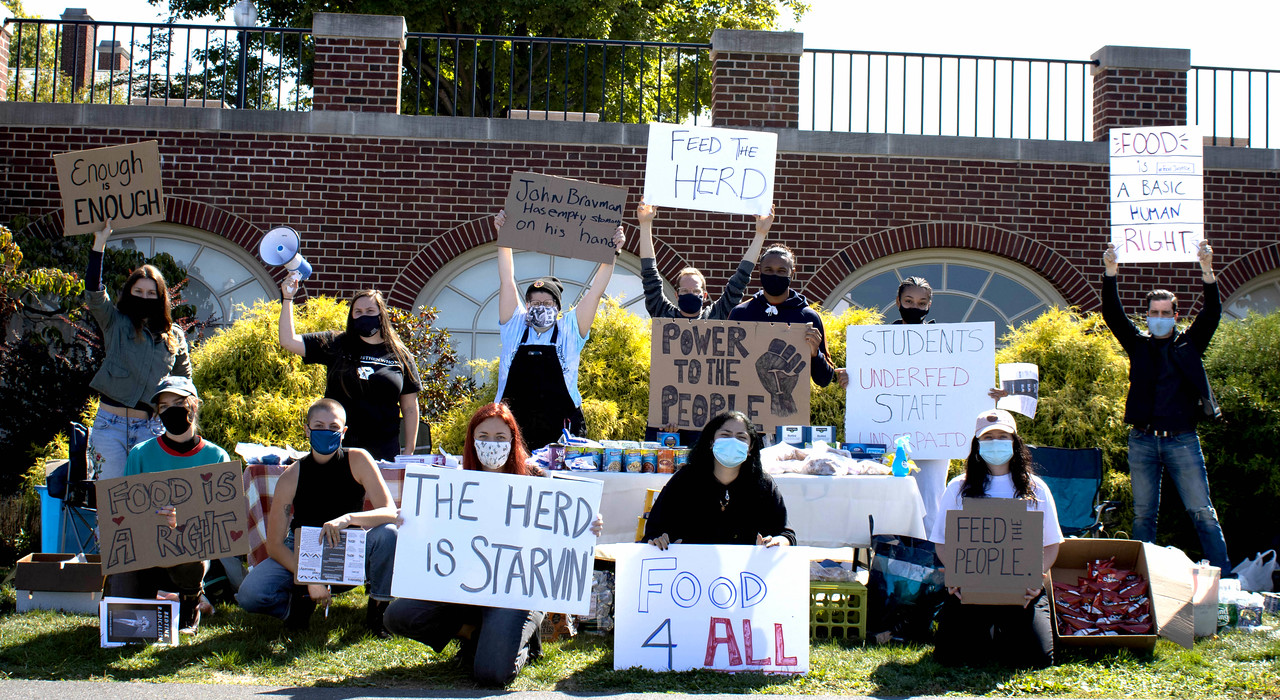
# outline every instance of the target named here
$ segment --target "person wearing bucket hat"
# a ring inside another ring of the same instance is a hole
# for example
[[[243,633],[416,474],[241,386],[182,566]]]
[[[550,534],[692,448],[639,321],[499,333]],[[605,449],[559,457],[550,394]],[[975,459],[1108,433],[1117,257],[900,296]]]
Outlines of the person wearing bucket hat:
[[[584,435],[584,421],[581,409],[582,399],[578,386],[578,374],[581,352],[586,343],[600,303],[626,239],[620,225],[611,240],[615,251],[614,262],[600,265],[587,289],[571,313],[562,313],[563,284],[555,277],[542,277],[529,284],[522,300],[518,292],[512,249],[498,247],[499,283],[499,318],[501,345],[497,397],[509,405],[530,450],[558,441],[566,426],[573,435]],[[493,219],[495,234],[506,221],[505,211],[500,211]]]
[[[962,590],[954,588],[939,614],[937,634],[935,640],[935,660],[944,665],[965,665],[995,662],[1018,666],[1043,667],[1053,664],[1053,635],[1046,575],[1057,558],[1058,548],[1063,539],[1052,494],[1043,480],[1034,475],[1030,452],[1018,434],[1014,417],[1007,410],[991,409],[978,414],[964,473],[951,480],[942,496],[939,516],[935,520],[928,539],[936,544],[938,556],[945,566],[951,554],[946,539],[946,511],[963,509],[964,498],[1012,498],[1028,500],[1028,509],[1043,513],[1043,578],[1039,585],[1028,587],[1024,605],[965,605]]]
[[[155,413],[164,427],[164,434],[133,447],[129,453],[124,471],[126,476],[154,473],[230,462],[229,454],[221,447],[204,439],[196,432],[200,402],[197,389],[188,377],[171,375],[161,379],[149,397]],[[159,590],[178,593],[180,630],[186,634],[194,633],[200,621],[200,601],[206,562],[189,562],[168,567],[158,567],[110,575],[106,581],[106,595],[130,598],[154,599]],[[154,515],[164,519],[170,529],[176,528],[180,518],[190,517],[195,511],[180,512],[181,506],[171,505],[157,508]]]

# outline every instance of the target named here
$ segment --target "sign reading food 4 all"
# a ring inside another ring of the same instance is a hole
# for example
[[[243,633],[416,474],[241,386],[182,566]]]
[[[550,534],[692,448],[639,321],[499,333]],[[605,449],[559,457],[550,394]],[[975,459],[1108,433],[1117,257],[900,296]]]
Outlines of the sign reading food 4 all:
[[[805,552],[793,549],[750,546],[672,545],[665,551],[648,544],[611,546],[617,558],[614,669],[641,668],[676,671],[702,669],[735,672],[806,673],[808,669],[808,558]]]

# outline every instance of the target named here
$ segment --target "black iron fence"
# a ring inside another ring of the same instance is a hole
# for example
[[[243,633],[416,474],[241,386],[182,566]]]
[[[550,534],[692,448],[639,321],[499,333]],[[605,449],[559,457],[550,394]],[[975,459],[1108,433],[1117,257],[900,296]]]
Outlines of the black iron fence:
[[[489,117],[520,117],[549,118],[634,123],[705,120],[711,92],[709,45],[705,44],[408,33],[404,62],[401,112],[407,114]]]
[[[1193,66],[1188,76],[1189,120],[1203,127],[1207,145],[1213,145],[1270,148],[1280,146],[1280,70],[1250,69],[1203,66]]]
[[[1091,141],[1092,86],[1089,71],[1094,62],[1027,58],[817,49],[806,49],[802,58],[801,128],[818,131],[1022,138]]]
[[[309,110],[313,44],[308,29],[148,23],[81,22],[70,20],[10,19],[4,25],[11,32],[9,68],[12,80],[5,98],[17,102],[46,102],[123,104],[172,104],[213,107],[239,107],[270,110]]]

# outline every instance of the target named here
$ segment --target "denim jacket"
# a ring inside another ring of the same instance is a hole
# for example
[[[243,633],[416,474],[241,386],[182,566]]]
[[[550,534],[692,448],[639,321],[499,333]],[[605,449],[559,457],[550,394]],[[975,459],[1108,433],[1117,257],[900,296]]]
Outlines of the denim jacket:
[[[133,407],[140,403],[149,402],[160,379],[171,374],[191,377],[191,367],[185,337],[175,328],[178,343],[175,354],[169,351],[164,338],[156,335],[144,326],[142,343],[137,341],[131,320],[115,307],[105,290],[86,292],[86,302],[89,310],[101,329],[105,351],[104,362],[89,385],[101,394],[127,407]]]

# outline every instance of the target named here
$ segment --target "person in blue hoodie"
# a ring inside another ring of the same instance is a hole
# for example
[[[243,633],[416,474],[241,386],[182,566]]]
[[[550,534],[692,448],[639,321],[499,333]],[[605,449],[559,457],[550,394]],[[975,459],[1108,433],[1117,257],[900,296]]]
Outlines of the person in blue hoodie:
[[[805,296],[791,289],[792,274],[796,264],[795,255],[786,245],[772,244],[763,253],[758,269],[762,289],[751,298],[735,307],[729,314],[729,320],[801,324],[809,324],[806,337],[811,379],[819,386],[826,387],[836,378],[842,387],[847,386],[847,374],[840,372],[838,377],[826,343],[824,326],[818,313],[809,307],[809,302]],[[787,356],[789,348],[779,348],[780,360]],[[805,350],[798,347],[790,352]]]

